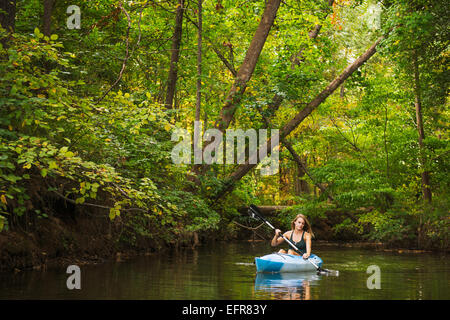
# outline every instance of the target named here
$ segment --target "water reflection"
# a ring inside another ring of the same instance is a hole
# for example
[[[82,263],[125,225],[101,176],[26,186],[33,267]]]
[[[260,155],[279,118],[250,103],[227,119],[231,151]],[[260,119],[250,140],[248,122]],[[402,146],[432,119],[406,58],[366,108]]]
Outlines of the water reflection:
[[[320,280],[320,276],[315,272],[287,273],[257,273],[255,280],[255,291],[258,292],[258,291],[268,293],[275,299],[288,300],[311,300],[311,285],[317,285]]]

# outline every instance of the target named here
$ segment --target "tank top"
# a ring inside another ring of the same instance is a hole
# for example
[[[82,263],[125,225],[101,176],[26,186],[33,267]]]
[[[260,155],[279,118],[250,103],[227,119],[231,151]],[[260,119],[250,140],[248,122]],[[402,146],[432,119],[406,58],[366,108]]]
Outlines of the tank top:
[[[300,241],[296,242],[293,241],[293,237],[294,231],[291,233],[290,240],[299,250],[295,250],[302,255],[305,253],[306,253],[306,243],[304,240],[304,232],[306,231],[303,231]],[[290,245],[288,249],[293,249]]]

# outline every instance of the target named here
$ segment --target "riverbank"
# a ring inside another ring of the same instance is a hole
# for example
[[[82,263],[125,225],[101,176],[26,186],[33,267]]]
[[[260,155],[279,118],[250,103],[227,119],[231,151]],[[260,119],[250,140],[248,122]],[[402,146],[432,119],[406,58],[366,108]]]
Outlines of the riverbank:
[[[33,269],[38,270],[53,266],[60,266],[74,264],[81,265],[102,263],[109,260],[119,261],[141,255],[146,255],[175,246],[180,246],[184,240],[187,244],[189,238],[179,239],[175,242],[165,241],[153,234],[147,237],[136,235],[132,242],[124,236],[124,224],[119,218],[111,222],[108,217],[93,219],[87,216],[81,216],[74,220],[65,220],[55,217],[37,220],[31,232],[22,229],[11,231],[4,231],[0,233],[0,272],[9,271],[19,272],[23,270]]]

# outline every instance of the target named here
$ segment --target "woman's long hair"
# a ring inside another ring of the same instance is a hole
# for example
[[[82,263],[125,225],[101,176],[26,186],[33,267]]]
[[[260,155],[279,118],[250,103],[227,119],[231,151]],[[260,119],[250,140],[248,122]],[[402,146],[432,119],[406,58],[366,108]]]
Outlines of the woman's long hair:
[[[315,236],[313,232],[310,224],[307,218],[303,214],[299,214],[292,220],[291,225],[293,231],[295,228],[295,222],[298,218],[302,218],[303,219],[305,223],[303,229],[305,231],[306,231],[311,234],[311,235],[314,239]]]

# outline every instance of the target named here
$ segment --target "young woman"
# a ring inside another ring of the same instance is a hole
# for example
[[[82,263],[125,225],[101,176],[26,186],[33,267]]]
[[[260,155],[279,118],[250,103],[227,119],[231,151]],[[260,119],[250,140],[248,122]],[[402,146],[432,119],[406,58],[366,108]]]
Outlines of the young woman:
[[[291,223],[292,230],[285,232],[284,235],[287,238],[300,250],[298,252],[289,246],[287,253],[294,255],[302,255],[305,260],[310,256],[311,252],[311,239],[314,235],[309,222],[305,216],[299,213]],[[281,236],[281,231],[278,229],[275,230],[275,235],[270,244],[275,247],[285,241]],[[282,249],[278,253],[286,253],[286,250]]]

